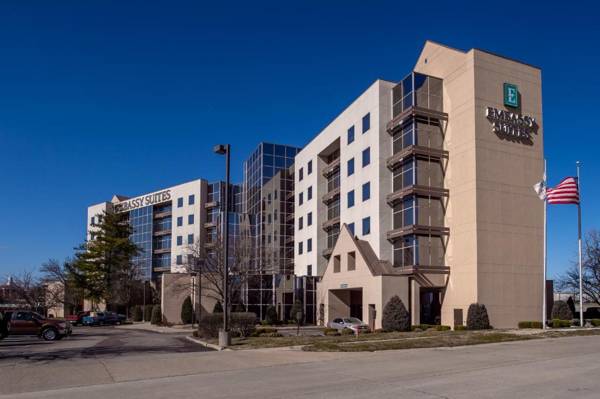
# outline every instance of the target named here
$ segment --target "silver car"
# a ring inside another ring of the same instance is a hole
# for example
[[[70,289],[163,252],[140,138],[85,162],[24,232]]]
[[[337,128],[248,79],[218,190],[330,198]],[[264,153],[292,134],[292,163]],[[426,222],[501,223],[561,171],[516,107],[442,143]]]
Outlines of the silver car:
[[[358,331],[359,333],[365,331],[369,330],[369,326],[359,319],[354,317],[345,317],[343,318],[334,318],[329,324],[329,328],[334,328],[339,330],[343,330],[344,328],[348,328],[352,330],[356,333]]]

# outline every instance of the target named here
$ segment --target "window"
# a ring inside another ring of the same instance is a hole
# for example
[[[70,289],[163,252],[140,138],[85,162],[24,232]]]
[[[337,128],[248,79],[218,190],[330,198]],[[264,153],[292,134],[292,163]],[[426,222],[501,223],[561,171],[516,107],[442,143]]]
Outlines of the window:
[[[299,194],[299,205],[302,205],[303,203],[303,194],[301,191]]]
[[[177,207],[179,208],[183,207],[183,197],[179,198],[177,200]]]
[[[312,251],[312,239],[308,239],[307,242],[307,253]]]
[[[272,223],[272,218],[271,214],[268,214],[267,217],[267,221],[268,219],[267,223],[270,224]]]
[[[309,176],[312,172],[312,160],[308,162],[307,167],[307,173]]]
[[[179,227],[183,226],[183,217],[177,217],[177,226]]]
[[[369,147],[362,151],[362,166],[364,167],[370,164],[370,147]]]
[[[335,273],[339,273],[341,270],[341,260],[339,255],[335,255],[337,256],[334,256],[334,268],[333,272]]]
[[[354,125],[350,127],[347,132],[347,144],[351,144],[354,140],[355,132]]]
[[[352,190],[347,193],[347,208],[349,208],[353,207],[355,203],[354,190]]]
[[[366,200],[370,199],[370,182],[366,182],[368,183],[363,184],[362,189],[362,201],[368,201]]]
[[[188,214],[188,224],[190,225],[194,224],[194,214],[190,214],[189,216]]]
[[[278,210],[276,209],[274,210],[273,219],[275,221],[277,221],[278,217]]]
[[[363,133],[367,132],[370,128],[370,113],[367,113],[362,119],[362,133]]]
[[[189,195],[188,200],[188,205],[193,205],[195,202],[195,195]]]
[[[298,229],[301,230],[303,229],[303,217],[299,217],[299,222]]]
[[[178,265],[182,265],[183,263],[182,255],[177,255],[176,258],[176,264]]]
[[[307,193],[307,201],[312,199],[312,186],[310,186],[309,188],[308,186]]]
[[[300,168],[299,171],[299,181],[302,181],[303,179],[303,168]]]
[[[348,224],[347,226],[349,230],[354,237],[355,233],[355,224],[353,223]]]
[[[274,193],[274,200],[277,200],[278,198],[278,190],[275,190]]]
[[[311,226],[312,224],[312,212],[309,212],[307,215],[307,226]]]
[[[298,253],[300,256],[303,252],[303,242],[299,242],[298,245]]]
[[[362,235],[364,236],[370,234],[370,228],[371,230],[370,221],[370,217],[367,217],[362,219]]]
[[[356,268],[356,255],[354,251],[348,253],[347,270],[350,271],[354,271]]]
[[[353,159],[348,160],[347,165],[347,176],[350,176],[354,174],[354,158],[351,158]]]
[[[187,239],[187,244],[191,244],[190,245],[194,243],[194,235],[192,234],[188,234]]]
[[[312,276],[312,265],[308,265],[307,268],[307,276]]]
[[[91,223],[90,223],[92,226],[95,225],[95,217],[92,217],[91,219]]]
[[[182,236],[177,236],[176,243],[177,241],[177,246],[181,246],[183,244],[183,240]]]

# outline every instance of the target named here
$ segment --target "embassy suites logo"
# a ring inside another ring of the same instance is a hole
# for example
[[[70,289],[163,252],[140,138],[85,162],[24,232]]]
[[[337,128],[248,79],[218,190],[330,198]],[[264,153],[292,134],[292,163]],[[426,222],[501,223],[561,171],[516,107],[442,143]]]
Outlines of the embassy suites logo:
[[[538,126],[534,117],[527,115],[523,115],[517,112],[520,105],[520,94],[518,90],[518,86],[510,83],[504,83],[503,90],[505,107],[515,109],[513,110],[504,110],[493,107],[486,107],[486,118],[492,123],[492,131],[500,137],[515,141],[519,141],[528,144],[533,144],[533,135],[537,134]]]
[[[171,200],[171,195],[170,190],[165,190],[159,192],[138,197],[121,202],[114,205],[115,211],[118,212],[124,212],[151,205],[162,203]]]

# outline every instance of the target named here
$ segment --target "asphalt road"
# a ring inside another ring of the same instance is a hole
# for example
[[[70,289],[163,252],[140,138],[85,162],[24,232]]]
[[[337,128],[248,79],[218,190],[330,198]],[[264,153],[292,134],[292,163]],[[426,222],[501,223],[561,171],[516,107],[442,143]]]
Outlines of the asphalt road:
[[[185,339],[185,334],[163,334],[139,330],[124,330],[106,325],[105,327],[74,327],[72,335],[59,341],[45,341],[33,336],[10,336],[0,342],[0,367],[12,364],[26,365],[30,363],[57,360],[71,360],[81,358],[101,358],[124,357],[138,355],[194,352],[207,351],[203,347]]]
[[[172,399],[198,397],[205,399],[216,398],[345,398],[537,398],[598,398],[600,394],[600,363],[597,359],[600,352],[600,336],[589,336],[514,342],[454,348],[421,349],[367,353],[316,353],[279,349],[248,351],[155,354],[101,359],[78,359],[68,362],[58,360],[33,367],[6,367],[0,362],[0,391],[12,398],[141,398],[145,399],[164,398]],[[23,389],[23,381],[37,381]],[[45,370],[44,365],[56,366]],[[24,390],[32,392],[15,394]]]

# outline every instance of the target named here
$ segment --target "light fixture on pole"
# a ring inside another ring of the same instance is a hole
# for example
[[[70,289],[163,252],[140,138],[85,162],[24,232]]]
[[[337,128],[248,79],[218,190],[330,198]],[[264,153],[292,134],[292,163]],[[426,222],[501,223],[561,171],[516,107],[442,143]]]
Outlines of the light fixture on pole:
[[[223,211],[223,216],[222,221],[223,225],[222,229],[223,235],[223,274],[222,278],[223,282],[223,328],[219,332],[219,346],[224,347],[230,346],[231,342],[228,319],[229,317],[229,305],[228,274],[229,270],[228,265],[229,261],[228,257],[229,241],[228,220],[229,210],[229,197],[230,175],[230,144],[221,144],[214,147],[214,152],[220,155],[226,155],[226,178],[222,211]]]

